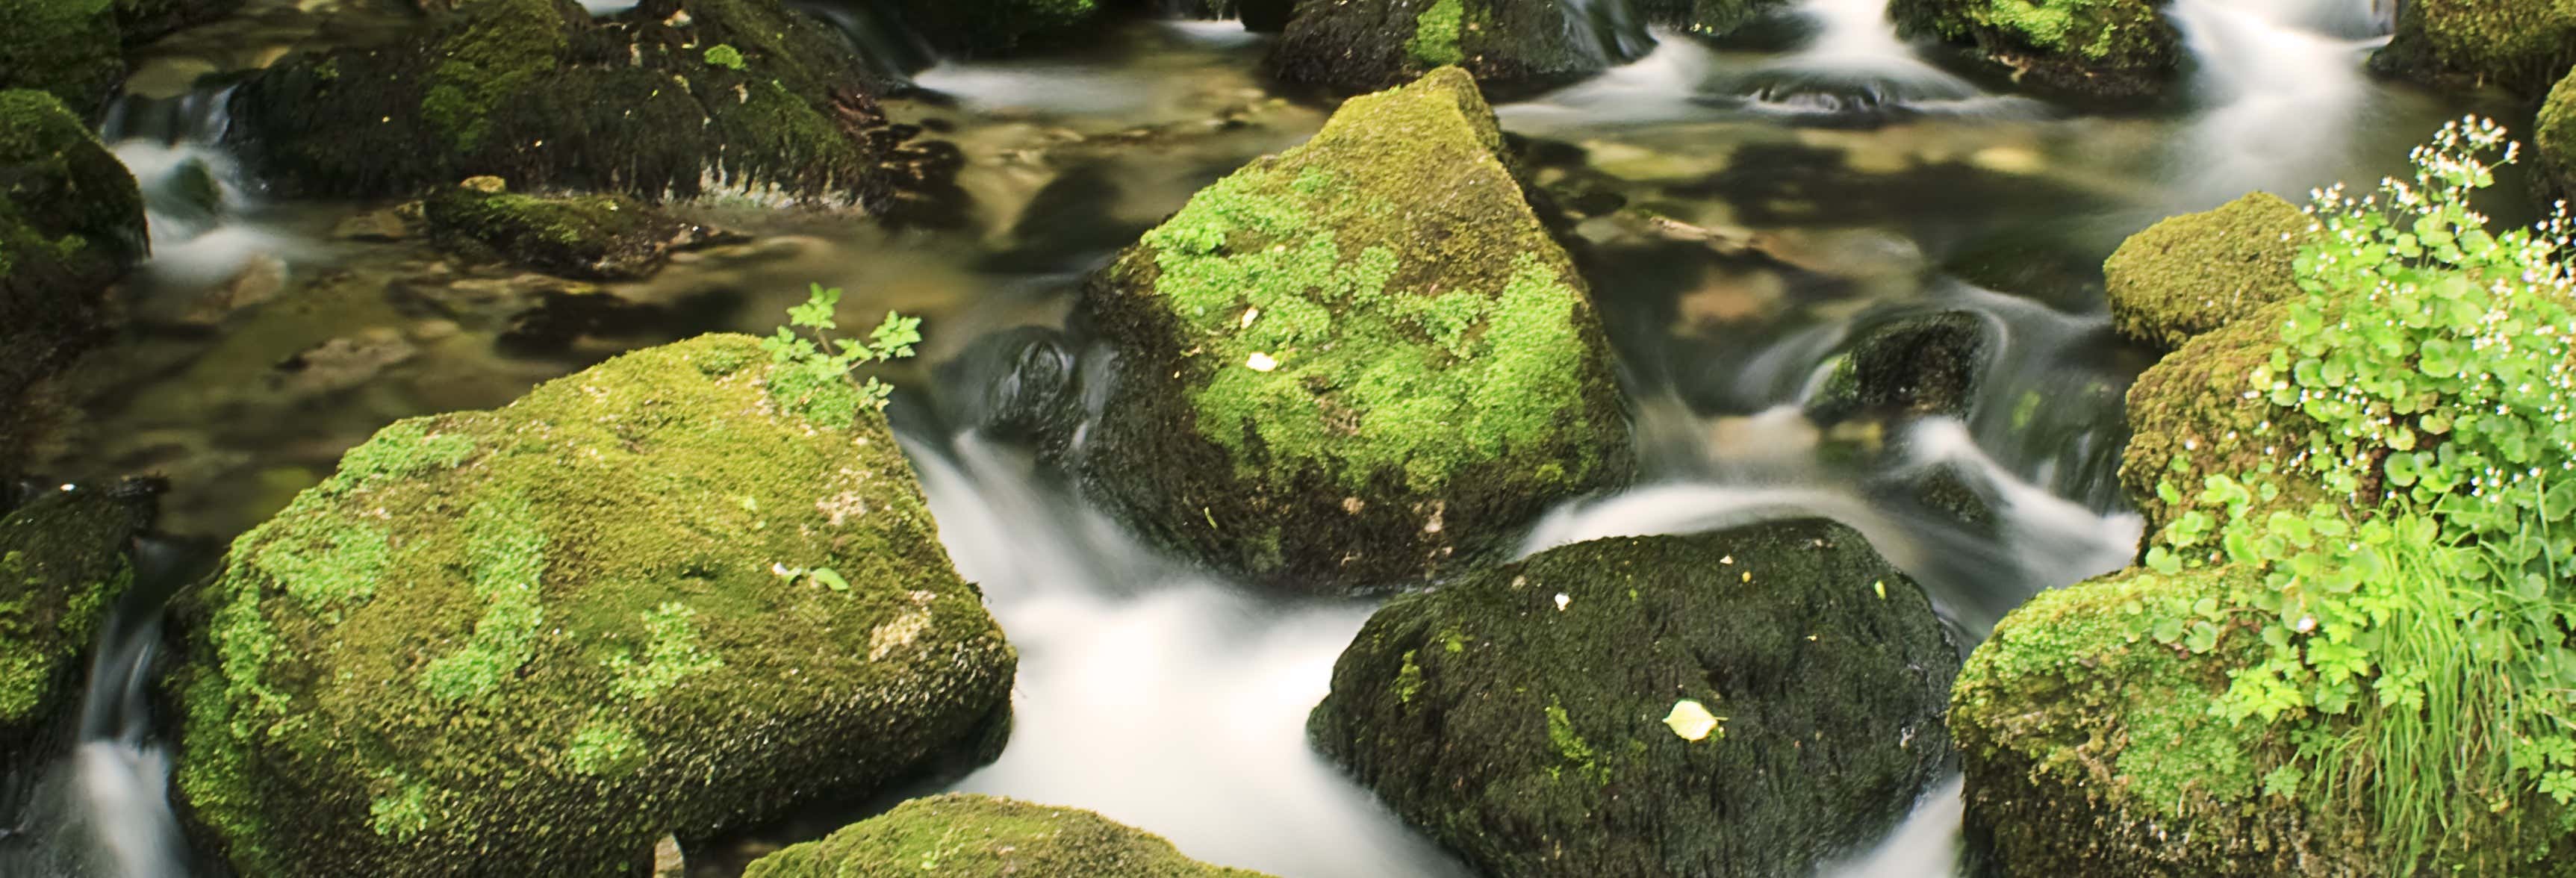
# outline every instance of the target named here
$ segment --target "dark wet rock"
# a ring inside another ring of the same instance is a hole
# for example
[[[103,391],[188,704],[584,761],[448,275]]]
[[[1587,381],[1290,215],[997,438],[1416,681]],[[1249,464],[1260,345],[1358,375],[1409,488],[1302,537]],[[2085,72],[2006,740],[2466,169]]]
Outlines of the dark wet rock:
[[[2180,33],[2163,15],[2163,0],[1894,0],[1889,13],[1908,37],[1937,38],[1967,47],[1980,64],[2009,76],[2021,86],[2051,96],[2092,101],[2133,102],[2165,96],[2179,81],[2184,52]]]
[[[744,878],[841,878],[845,876],[907,875],[925,871],[952,878],[1014,878],[1020,876],[1113,876],[1117,878],[1264,878],[1259,873],[1210,865],[1189,859],[1162,837],[1104,819],[1094,812],[979,795],[953,793],[908,801],[881,815],[841,829],[822,840],[795,845],[751,863]]]
[[[2293,268],[2300,247],[2306,242],[2312,220],[2296,207],[2270,193],[2256,192],[2213,210],[2168,218],[2129,238],[2103,265],[2113,326],[2122,336],[2162,350],[2172,350],[2190,339],[2300,293]]]
[[[629,875],[663,835],[702,836],[779,817],[821,797],[864,796],[941,755],[986,744],[1006,722],[1015,657],[971,586],[954,573],[910,468],[883,418],[844,384],[794,385],[752,337],[719,334],[631,353],[539,387],[506,408],[400,420],[342,457],[337,473],[237,540],[221,573],[173,610],[184,655],[167,688],[183,708],[175,792],[199,848],[243,875]]]
[[[1081,30],[1101,14],[1097,0],[893,0],[892,4],[909,30],[942,51],[965,56],[988,55],[1060,41]]]
[[[2104,295],[2103,256],[2099,245],[2066,239],[2063,228],[2006,228],[1965,242],[1941,260],[1940,268],[1958,279],[1981,288],[2036,301],[2072,314],[2098,309]]]
[[[1248,32],[1276,34],[1285,30],[1294,14],[1297,4],[1296,0],[1236,0],[1237,15]]]
[[[1332,691],[1309,719],[1313,743],[1405,818],[1488,876],[1760,876],[1807,874],[1821,861],[1875,840],[1909,809],[1952,752],[1940,712],[1959,657],[1925,595],[1847,527],[1802,519],[1694,536],[1609,539],[1563,547],[1390,602],[1372,617],[1335,666]],[[1688,717],[1686,699],[1723,721],[1693,741],[1665,720]]]
[[[1898,318],[1864,331],[1841,357],[1807,408],[1809,416],[1820,423],[1832,423],[1863,413],[1919,415],[1960,415],[1968,411],[1991,356],[1991,329],[1983,316],[1967,311],[1949,311]]]
[[[1770,14],[1791,6],[1790,0],[1641,0],[1630,7],[1647,22],[1701,37],[1715,38],[1728,36]]]
[[[219,20],[239,10],[244,4],[244,0],[114,0],[115,17],[120,26],[124,43],[128,46],[142,45],[182,29]]]
[[[152,523],[158,485],[135,481],[120,484],[83,486],[69,492],[46,483],[0,514],[0,765],[23,766],[41,760],[43,750],[62,739],[78,712],[82,687],[95,643],[115,604],[132,582],[127,543]]]
[[[630,280],[650,276],[677,250],[747,240],[744,236],[686,222],[629,197],[615,195],[542,196],[509,192],[496,178],[472,178],[462,184],[439,188],[423,200],[423,214],[432,237],[444,248],[469,255],[491,254],[528,268],[562,276],[596,280]]]
[[[1061,446],[1081,417],[1076,356],[1064,334],[1045,327],[1023,326],[988,334],[969,344],[960,355],[939,367],[940,386],[964,388],[955,400],[945,400],[945,415],[952,426],[974,430],[994,438],[1031,442],[1044,447]]]
[[[1997,500],[1981,476],[1954,463],[1941,463],[1899,473],[1872,482],[1866,489],[1871,497],[1911,505],[1943,517],[1972,532],[1995,535],[2001,522],[1996,513]]]
[[[1644,53],[1653,43],[1638,30],[1636,42],[1622,41],[1616,33],[1598,33],[1580,20],[1578,7],[1546,0],[1321,0],[1299,5],[1266,64],[1284,82],[1348,94],[1397,86],[1443,66],[1461,66],[1500,99],[1531,94],[1573,82]]]
[[[2532,98],[2543,94],[2576,63],[2576,6],[2557,0],[2408,0],[2397,5],[2396,32],[2389,44],[2370,59],[2373,70],[2413,80],[2459,86],[2492,85]]]
[[[287,196],[401,196],[478,175],[500,176],[523,190],[619,193],[649,200],[731,195],[812,204],[855,205],[889,217],[954,211],[954,146],[904,143],[911,130],[888,125],[875,100],[885,84],[830,26],[771,0],[647,0],[630,12],[597,21],[570,0],[472,0],[404,43],[291,57],[249,79],[232,96],[232,140],[248,168]]]
[[[1118,357],[1073,464],[1086,491],[1150,538],[1186,556],[1262,583],[1328,593],[1455,572],[1503,550],[1530,520],[1561,499],[1623,484],[1634,470],[1626,419],[1597,316],[1569,259],[1541,225],[1501,157],[1495,120],[1468,75],[1449,68],[1402,89],[1349,100],[1311,141],[1276,157],[1261,159],[1197,194],[1184,209],[1087,282],[1080,313]]]
[[[0,471],[6,471],[38,428],[32,407],[24,401],[29,390],[100,339],[111,315],[108,289],[146,252],[145,217],[139,188],[130,174],[59,101],[41,91],[0,91]]]

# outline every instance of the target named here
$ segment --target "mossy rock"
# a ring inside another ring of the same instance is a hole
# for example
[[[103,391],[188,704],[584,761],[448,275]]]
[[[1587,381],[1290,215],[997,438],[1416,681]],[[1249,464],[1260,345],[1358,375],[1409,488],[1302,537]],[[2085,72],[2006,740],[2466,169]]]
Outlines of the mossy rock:
[[[2261,498],[2259,508],[2305,510],[2328,493],[2301,462],[2312,434],[2323,428],[2303,413],[2273,404],[2267,396],[2250,396],[2252,374],[2268,367],[2293,303],[2285,301],[2266,306],[2250,315],[2190,340],[2140,375],[2127,394],[2128,422],[2132,435],[2119,466],[2119,482],[2146,520],[2146,534],[2150,539],[2187,510],[2201,510],[2218,522],[2224,507],[2199,500],[2208,476],[2262,474],[2279,489],[2277,496]]]
[[[561,276],[599,280],[625,280],[646,277],[661,267],[672,252],[729,238],[726,234],[683,221],[635,199],[619,195],[542,196],[509,192],[495,179],[479,178],[466,184],[438,188],[422,202],[424,219],[433,238],[452,251],[475,255],[489,253],[526,267]]]
[[[1608,539],[1563,547],[1390,602],[1371,618],[1334,668],[1332,691],[1309,718],[1313,743],[1408,821],[1490,876],[1762,876],[1810,873],[1819,862],[1875,840],[1905,814],[1951,755],[1940,714],[1959,656],[1921,590],[1877,555],[1857,532],[1823,520],[1799,520],[1695,536]],[[1724,720],[1696,741],[1664,723],[1685,699]]]
[[[1829,424],[1863,413],[1902,415],[1964,415],[1970,408],[1991,356],[1993,331],[1983,316],[1967,311],[1948,311],[1897,318],[1863,331],[1836,363],[1806,410],[1811,419]]]
[[[1352,0],[1301,3],[1265,63],[1281,81],[1347,95],[1401,85],[1439,67],[1460,66],[1500,98],[1526,96],[1573,82],[1631,59],[1622,45],[1648,46],[1652,39],[1639,31],[1633,40],[1616,39],[1568,17],[1576,11],[1552,0]]]
[[[2149,633],[2172,616],[2189,617],[2190,604],[2250,586],[2234,568],[2166,576],[2135,568],[2041,595],[2010,614],[1968,660],[1952,693],[1949,721],[1961,752],[1968,831],[1991,840],[1993,871],[2008,878],[2052,878],[2069,875],[2139,878],[2473,874],[2561,878],[2576,874],[2576,837],[2549,834],[2558,817],[2529,804],[2475,827],[2453,827],[2445,848],[2415,869],[2392,869],[2371,854],[2376,819],[2350,797],[2267,794],[2263,781],[2292,751],[2279,734],[2255,719],[2238,724],[2212,712],[2230,686],[2229,672],[2249,666],[2262,646],[2249,633],[2228,635],[2215,650],[2198,654],[2161,642]],[[2546,860],[2505,864],[2488,859],[2509,851],[2552,847]]]
[[[90,134],[84,124],[49,93],[27,90],[0,91],[0,472],[9,469],[36,426],[24,392],[100,339],[108,314],[108,289],[146,250],[145,214],[138,185],[122,163]]]
[[[408,43],[296,56],[257,74],[233,93],[231,138],[247,166],[287,196],[403,196],[477,175],[497,176],[526,191],[616,192],[650,200],[728,195],[899,212],[908,193],[949,190],[956,163],[952,148],[900,144],[908,129],[889,128],[873,97],[884,85],[831,26],[770,0],[649,0],[614,18],[595,20],[570,0],[471,0]]]
[[[2023,86],[2049,96],[2096,101],[2135,102],[2161,97],[2178,84],[2184,54],[2180,32],[2161,14],[2166,0],[1894,0],[1889,11],[1904,36],[1939,39],[1973,48],[1975,56]]]
[[[2544,202],[2565,199],[2576,199],[2576,73],[2571,73],[2551,90],[2538,116],[2534,138],[2540,171],[2537,182]]]
[[[2246,316],[2271,303],[2301,295],[2293,267],[2300,248],[2310,234],[2311,221],[2299,208],[2270,193],[2254,192],[2213,210],[2167,218],[2130,237],[2103,265],[2114,330],[2128,338],[2162,350],[2176,349],[2191,338]]]
[[[198,842],[244,875],[622,875],[666,833],[693,838],[777,816],[818,796],[863,795],[979,740],[1004,720],[1016,659],[973,588],[954,573],[909,467],[884,421],[845,385],[792,383],[752,337],[713,335],[628,354],[538,388],[506,408],[397,421],[345,456],[337,473],[234,542],[225,570],[177,613],[189,650],[169,686],[185,709],[176,786]]]
[[[1105,819],[1094,812],[971,794],[947,794],[905,802],[886,813],[838,830],[825,839],[794,845],[754,861],[744,872],[745,878],[889,878],[930,874],[951,878],[1015,878],[1019,876],[1114,876],[1118,878],[1264,878],[1257,872],[1209,865],[1187,858],[1164,838]]]
[[[115,12],[125,46],[142,45],[179,30],[219,20],[239,10],[245,0],[114,0]]]
[[[1094,0],[897,0],[893,4],[910,32],[942,51],[967,56],[989,55],[1056,42],[1082,30],[1102,14],[1098,3]]]
[[[1116,372],[1074,461],[1086,491],[1151,538],[1188,556],[1259,582],[1328,592],[1458,571],[1505,548],[1527,522],[1562,499],[1624,484],[1634,471],[1627,421],[1598,318],[1568,257],[1537,220],[1497,150],[1501,136],[1472,79],[1451,67],[1404,88],[1350,100],[1309,143],[1252,164],[1213,185],[1087,283],[1082,305],[1087,322],[1116,347]]]
[[[50,93],[81,117],[94,118],[100,114],[123,81],[126,72],[116,11],[111,0],[0,0],[0,21],[8,24],[0,34],[0,89],[27,89]],[[19,120],[0,117],[0,133],[12,129]]]
[[[62,735],[77,714],[93,647],[115,604],[133,580],[126,547],[131,537],[150,526],[154,489],[140,482],[41,493],[0,517],[0,764],[29,765],[45,757],[42,749]]]
[[[2527,96],[2539,96],[2576,64],[2576,0],[2409,0],[2398,5],[2395,37],[2370,60],[2374,70],[2415,80],[2456,85],[2492,85]]]

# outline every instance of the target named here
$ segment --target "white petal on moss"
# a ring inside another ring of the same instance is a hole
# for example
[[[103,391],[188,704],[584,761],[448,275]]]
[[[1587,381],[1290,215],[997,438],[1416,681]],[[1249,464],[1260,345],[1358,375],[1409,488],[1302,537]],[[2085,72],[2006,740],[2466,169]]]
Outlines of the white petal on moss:
[[[1688,741],[1700,741],[1718,729],[1723,719],[1712,715],[1705,706],[1696,700],[1684,699],[1677,701],[1663,721],[1678,736]]]

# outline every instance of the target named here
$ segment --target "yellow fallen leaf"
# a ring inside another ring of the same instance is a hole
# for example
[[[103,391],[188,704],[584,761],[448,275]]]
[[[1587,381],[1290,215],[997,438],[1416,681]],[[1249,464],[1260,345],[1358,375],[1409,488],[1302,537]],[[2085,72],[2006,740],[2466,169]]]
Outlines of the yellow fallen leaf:
[[[1698,741],[1708,737],[1713,730],[1723,737],[1721,726],[1723,719],[1710,713],[1705,706],[1696,700],[1682,699],[1675,704],[1663,721],[1678,736],[1689,741]]]

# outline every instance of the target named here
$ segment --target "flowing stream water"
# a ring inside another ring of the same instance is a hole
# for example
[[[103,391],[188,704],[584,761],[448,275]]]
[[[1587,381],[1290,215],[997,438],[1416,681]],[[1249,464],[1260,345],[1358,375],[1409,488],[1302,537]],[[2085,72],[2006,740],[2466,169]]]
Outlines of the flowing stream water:
[[[157,471],[173,478],[164,524],[180,533],[237,534],[325,475],[340,452],[397,416],[504,404],[532,384],[632,348],[708,331],[765,331],[810,280],[850,289],[850,310],[924,315],[924,357],[889,376],[904,388],[894,412],[950,551],[1021,652],[1013,740],[998,761],[946,782],[954,788],[1086,808],[1170,837],[1190,856],[1297,878],[1466,875],[1452,858],[1408,829],[1308,748],[1303,721],[1374,602],[1268,596],[1161,558],[1090,509],[1021,448],[976,430],[975,402],[1031,341],[1057,345],[1078,279],[1225,172],[1311,135],[1325,110],[1270,96],[1255,72],[1266,41],[1225,22],[1151,22],[1077,50],[1012,61],[935,62],[914,77],[928,95],[888,103],[897,118],[925,122],[966,151],[974,214],[966,229],[912,232],[719,204],[697,212],[756,240],[686,256],[648,281],[563,288],[508,272],[453,264],[419,242],[356,230],[391,205],[267,201],[216,147],[221,92],[174,90],[124,101],[105,133],[147,190],[154,255],[132,287],[137,329],[74,376],[86,415],[48,465],[65,478]],[[2374,180],[2461,106],[2367,79],[2361,65],[2388,21],[2370,0],[2178,0],[2171,12],[2195,59],[2190,107],[2161,114],[2099,114],[1991,92],[1937,66],[1896,35],[1877,0],[1810,0],[1796,45],[1752,50],[1661,33],[1651,53],[1590,81],[1498,110],[1507,129],[1531,139],[1535,178],[1578,210],[1591,283],[1632,396],[1645,475],[1633,490],[1567,504],[1531,527],[1523,552],[1609,535],[1693,532],[1790,515],[1844,520],[1923,585],[1964,645],[2031,594],[2125,565],[2140,533],[2115,484],[2123,391],[2152,357],[2110,334],[2097,266],[2122,237],[2157,217],[2264,188],[2293,199],[2335,179]],[[102,637],[78,740],[53,764],[0,768],[20,807],[0,843],[0,873],[170,878],[207,873],[186,851],[167,800],[168,746],[154,737],[147,683],[179,548],[149,540],[136,550],[145,582]],[[1987,375],[1965,415],[1818,427],[1800,412],[1832,357],[1875,325],[1940,311],[1973,314],[1987,338]],[[1951,777],[1883,842],[1824,869],[1826,875],[1921,878],[1961,873],[1960,786]],[[1935,472],[1952,474],[1993,509],[1980,526],[1888,490]],[[497,310],[583,297],[619,304],[538,336]],[[880,54],[919,51],[869,15],[823,10]],[[700,863],[710,875],[781,840],[752,836]],[[1626,27],[1625,11],[1592,2],[1569,17]],[[1643,206],[1664,223],[1586,205]]]

